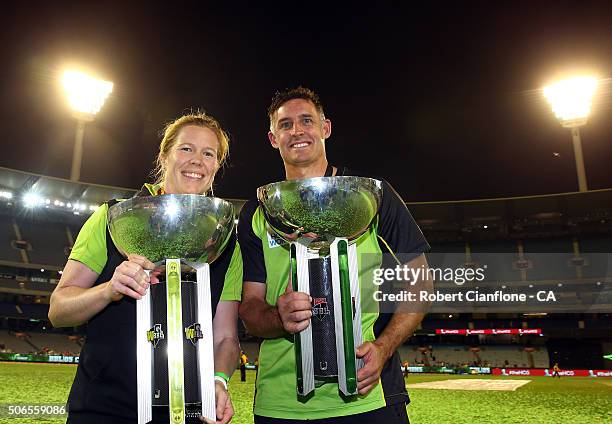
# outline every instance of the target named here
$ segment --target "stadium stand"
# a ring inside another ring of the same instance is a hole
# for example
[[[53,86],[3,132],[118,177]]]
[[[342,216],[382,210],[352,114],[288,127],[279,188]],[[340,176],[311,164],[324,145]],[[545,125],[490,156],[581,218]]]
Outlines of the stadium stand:
[[[513,287],[524,287],[529,284],[545,287],[562,281],[567,287],[584,290],[583,299],[598,299],[612,305],[612,251],[612,189],[519,198],[442,202],[410,203],[409,207],[431,245],[430,266],[443,268],[475,265],[487,261],[492,265],[486,279],[493,281],[508,281]],[[131,197],[136,190],[79,183],[0,168],[0,344],[13,351],[25,353],[45,348],[55,352],[78,352],[80,329],[53,330],[47,320],[48,300],[80,228],[95,206],[109,199]],[[402,356],[409,361],[426,359],[431,363],[488,363],[492,365],[549,366],[551,361],[559,361],[562,367],[580,367],[588,362],[593,368],[612,367],[603,361],[601,353],[609,353],[612,330],[612,316],[607,313],[592,313],[582,310],[575,313],[528,315],[514,312],[490,313],[430,314],[410,341],[401,348]],[[442,336],[434,334],[438,328],[455,329],[509,328],[541,328],[544,335],[512,337]],[[258,355],[258,342],[239,325],[240,343],[252,363]],[[580,346],[589,346],[589,362],[578,351]],[[237,212],[244,202],[232,199]],[[433,346],[433,352],[421,353],[424,346]],[[26,333],[29,337],[18,339],[13,333]]]
[[[69,241],[66,235],[66,230],[65,226],[54,223],[51,225],[47,222],[37,220],[33,219],[22,219],[16,220],[16,225],[18,225],[21,231],[22,238],[30,243],[31,247],[28,252],[29,259],[31,263],[47,265],[63,266],[67,258],[65,254],[65,250],[69,245]]]
[[[19,249],[17,249],[14,243],[16,237],[13,225],[13,220],[5,216],[0,221],[0,256],[2,260],[17,263],[22,261],[22,257]]]
[[[4,345],[7,352],[18,353],[34,353],[38,350],[37,347],[28,342],[29,338],[26,333],[4,330],[0,330],[0,343]]]
[[[70,340],[68,335],[61,334],[28,332],[30,339],[35,345],[39,347],[39,351],[42,351],[54,353],[68,354],[68,355],[80,353],[80,345],[74,340]]]
[[[1,330],[0,331],[0,344],[5,346],[4,350],[8,353],[36,353],[57,354],[74,355],[80,352],[81,346],[78,341],[80,337],[76,337],[64,334],[47,333]]]
[[[508,257],[494,254],[500,253],[517,255],[519,251],[517,240],[493,240],[483,241],[479,240],[468,243],[471,250],[471,260],[475,263],[479,264],[485,262],[489,265],[488,271],[486,275],[487,279],[493,281],[515,281],[520,280],[520,272],[514,267],[512,262],[505,259]]]
[[[430,345],[425,352],[420,352],[419,347],[403,345],[400,351],[401,360],[406,360],[411,364],[423,364],[427,360],[431,366],[443,366],[454,367],[466,365],[471,366],[498,367],[528,367],[543,368],[549,366],[549,357],[547,349],[543,347],[533,348],[533,352],[527,352],[523,346],[495,346],[491,345],[475,348],[464,345]]]
[[[48,311],[49,309],[48,305],[38,304],[21,304],[20,307],[23,313],[23,315],[29,318],[42,320],[46,320],[48,315]]]

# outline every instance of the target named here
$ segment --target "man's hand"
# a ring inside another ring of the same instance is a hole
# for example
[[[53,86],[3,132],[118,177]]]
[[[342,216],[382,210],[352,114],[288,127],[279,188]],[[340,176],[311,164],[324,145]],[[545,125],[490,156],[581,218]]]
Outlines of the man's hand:
[[[154,264],[145,257],[134,254],[130,254],[127,259],[116,268],[112,278],[107,284],[106,292],[109,300],[114,301],[118,301],[125,295],[140,300],[145,293],[150,283],[157,283],[157,278],[153,276],[150,277],[144,270],[154,270]]]
[[[385,347],[375,342],[365,342],[358,348],[356,353],[358,358],[362,358],[364,361],[364,366],[357,372],[358,386],[358,392],[360,395],[364,395],[368,393],[378,384],[380,375],[383,367],[390,355]]]
[[[312,299],[308,294],[301,292],[294,292],[289,282],[285,294],[279,297],[277,303],[278,312],[285,331],[291,334],[299,333],[310,325],[310,319],[312,315]]]
[[[234,414],[234,410],[229,394],[221,382],[215,381],[216,401],[216,417],[217,419],[216,423],[203,417],[199,417],[201,421],[208,424],[227,424],[232,418]]]

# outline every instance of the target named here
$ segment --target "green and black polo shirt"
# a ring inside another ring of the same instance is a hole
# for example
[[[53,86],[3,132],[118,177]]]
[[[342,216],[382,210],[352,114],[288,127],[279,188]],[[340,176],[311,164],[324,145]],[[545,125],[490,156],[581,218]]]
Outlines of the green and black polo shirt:
[[[282,337],[264,340],[260,347],[259,364],[256,386],[254,413],[263,416],[286,419],[318,419],[362,413],[400,402],[409,402],[401,369],[399,356],[396,352],[383,368],[380,383],[367,395],[348,398],[340,397],[337,383],[328,383],[316,389],[313,397],[305,401],[297,397],[294,349],[292,340]],[[412,253],[415,257],[429,249],[429,245],[400,197],[387,182],[383,180],[383,194],[380,210],[369,230],[356,240],[362,299],[373,296],[368,290],[372,289],[371,279],[366,283],[373,270],[381,266],[383,253],[387,253],[389,248],[395,253]],[[245,281],[266,284],[266,302],[276,306],[277,298],[284,293],[289,279],[289,245],[268,229],[263,212],[256,200],[251,200],[242,208],[238,228],[238,237],[242,252]],[[362,333],[364,341],[373,341],[380,335],[390,320],[391,315],[379,313],[376,305],[362,312]],[[337,175],[367,176],[350,172],[345,168],[339,169]]]
[[[80,361],[70,393],[68,401],[69,423],[126,422],[137,422],[136,339],[136,300],[126,296],[120,300],[113,302],[89,320],[86,331],[86,341],[81,351]],[[115,270],[125,259],[116,249],[107,230],[107,214],[109,206],[117,201],[111,201],[99,207],[83,226],[70,255],[70,259],[81,262],[99,275],[94,285],[103,284],[111,279]],[[218,301],[240,301],[242,290],[242,264],[240,250],[234,235],[218,259],[212,263],[210,268],[211,280],[211,298],[214,317]],[[143,196],[156,195],[160,192],[153,186],[147,184],[138,195]],[[211,336],[205,342],[212,343]]]

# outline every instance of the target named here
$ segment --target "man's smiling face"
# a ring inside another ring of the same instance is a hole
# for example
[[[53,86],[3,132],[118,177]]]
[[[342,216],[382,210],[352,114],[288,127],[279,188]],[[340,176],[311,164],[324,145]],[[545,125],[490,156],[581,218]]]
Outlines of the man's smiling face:
[[[331,122],[323,117],[317,110],[313,103],[304,99],[298,98],[287,101],[276,111],[273,121],[271,130],[268,134],[272,146],[279,150],[285,164],[297,166],[306,166],[317,162],[325,158],[325,140],[331,135]]]

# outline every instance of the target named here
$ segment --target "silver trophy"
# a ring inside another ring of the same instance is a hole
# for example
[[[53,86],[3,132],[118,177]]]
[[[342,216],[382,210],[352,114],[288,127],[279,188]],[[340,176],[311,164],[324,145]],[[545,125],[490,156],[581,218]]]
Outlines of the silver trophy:
[[[184,423],[187,416],[200,414],[209,419],[216,421],[211,299],[209,264],[219,257],[234,230],[234,209],[232,204],[222,199],[190,194],[172,195],[137,197],[110,206],[108,213],[108,228],[115,246],[125,256],[132,253],[145,256],[161,269],[165,268],[166,282],[150,286],[145,296],[136,303],[138,423],[143,424],[152,421],[152,406],[169,406],[170,423]],[[196,271],[196,282],[182,280],[181,271]]]
[[[337,176],[284,181],[263,186],[258,189],[258,197],[270,228],[291,244],[289,250],[291,283],[294,290],[309,294],[313,299],[311,325],[294,337],[295,343],[297,383],[298,394],[305,396],[314,390],[315,386],[326,382],[337,381],[341,393],[346,396],[357,394],[357,371],[364,365],[356,356],[356,349],[362,343],[360,290],[355,240],[367,230],[378,212],[382,195],[382,182],[374,179],[350,176],[344,177]]]

